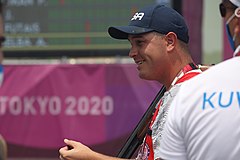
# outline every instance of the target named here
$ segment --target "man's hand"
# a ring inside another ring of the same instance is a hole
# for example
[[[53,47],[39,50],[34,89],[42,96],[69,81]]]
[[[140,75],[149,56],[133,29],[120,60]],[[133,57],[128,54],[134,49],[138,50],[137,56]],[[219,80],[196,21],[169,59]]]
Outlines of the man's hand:
[[[79,142],[74,141],[72,140],[64,139],[64,143],[67,145],[59,149],[60,157],[61,160],[87,160],[91,159],[91,155],[93,154],[93,151],[88,147]]]
[[[72,140],[64,139],[64,143],[67,145],[59,149],[60,156],[59,156],[61,160],[123,160],[123,159],[116,157],[109,156],[105,155],[95,152],[85,145],[79,142],[74,141]]]

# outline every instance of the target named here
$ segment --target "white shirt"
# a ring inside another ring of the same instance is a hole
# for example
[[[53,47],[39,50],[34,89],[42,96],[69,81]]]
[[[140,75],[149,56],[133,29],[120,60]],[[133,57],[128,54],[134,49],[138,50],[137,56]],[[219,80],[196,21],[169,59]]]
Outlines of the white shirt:
[[[161,146],[159,150],[159,155],[162,159],[191,160],[240,160],[240,57],[235,57],[212,67],[203,73],[182,84],[182,85],[177,95],[170,106],[164,130],[162,134]]]
[[[159,157],[159,149],[161,145],[161,139],[165,123],[166,123],[167,114],[168,114],[169,107],[173,100],[179,90],[182,83],[181,83],[173,86],[170,90],[165,92],[163,97],[162,98],[162,104],[156,117],[156,119],[153,124],[152,127],[152,140],[154,152],[154,159],[160,158]]]
[[[154,158],[156,154],[157,156],[159,150],[161,137],[164,125],[166,120],[167,114],[169,107],[170,104],[176,95],[182,83],[174,85],[169,91],[166,91],[160,101],[162,102],[161,106],[154,122],[152,126],[152,139],[154,154]],[[148,145],[149,144],[143,143],[140,148],[137,156],[136,160],[147,160],[149,155],[150,149]],[[158,106],[160,102],[159,101],[156,107],[158,107]],[[156,159],[155,157],[154,159]]]

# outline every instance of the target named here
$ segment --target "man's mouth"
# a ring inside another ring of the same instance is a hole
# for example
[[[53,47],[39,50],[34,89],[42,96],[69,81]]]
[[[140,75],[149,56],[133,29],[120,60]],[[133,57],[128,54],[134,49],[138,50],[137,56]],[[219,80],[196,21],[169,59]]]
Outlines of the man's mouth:
[[[136,64],[139,65],[143,64],[144,62],[144,60],[140,60],[142,61],[136,61]]]

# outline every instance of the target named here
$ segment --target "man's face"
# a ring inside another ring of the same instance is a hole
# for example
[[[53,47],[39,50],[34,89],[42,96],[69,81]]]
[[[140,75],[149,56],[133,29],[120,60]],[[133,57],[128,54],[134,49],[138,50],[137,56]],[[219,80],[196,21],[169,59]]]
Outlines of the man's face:
[[[220,11],[221,15],[224,19],[225,23],[228,25],[230,33],[232,37],[235,37],[235,48],[240,42],[240,37],[235,35],[239,35],[240,34],[236,32],[237,27],[235,26],[239,26],[239,17],[238,19],[235,15],[235,11],[237,7],[232,4],[229,0],[223,0],[221,4],[219,6]]]
[[[168,60],[166,49],[167,44],[163,36],[154,32],[149,32],[151,33],[147,33],[138,35],[129,35],[129,37],[128,38],[132,46],[130,50],[129,55],[134,60],[137,65],[137,68],[139,72],[139,77],[145,79],[150,80],[154,80],[158,81],[162,83],[166,73]]]
[[[236,7],[231,4],[229,0],[223,0],[219,7],[221,16],[227,21],[233,14],[236,8]]]

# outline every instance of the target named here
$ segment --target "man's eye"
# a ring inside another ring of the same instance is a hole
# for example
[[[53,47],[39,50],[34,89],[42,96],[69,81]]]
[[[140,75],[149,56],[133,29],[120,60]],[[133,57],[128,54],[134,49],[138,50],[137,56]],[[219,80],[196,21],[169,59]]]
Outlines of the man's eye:
[[[143,45],[144,41],[140,40],[138,40],[137,39],[136,44],[140,46],[141,45]]]

